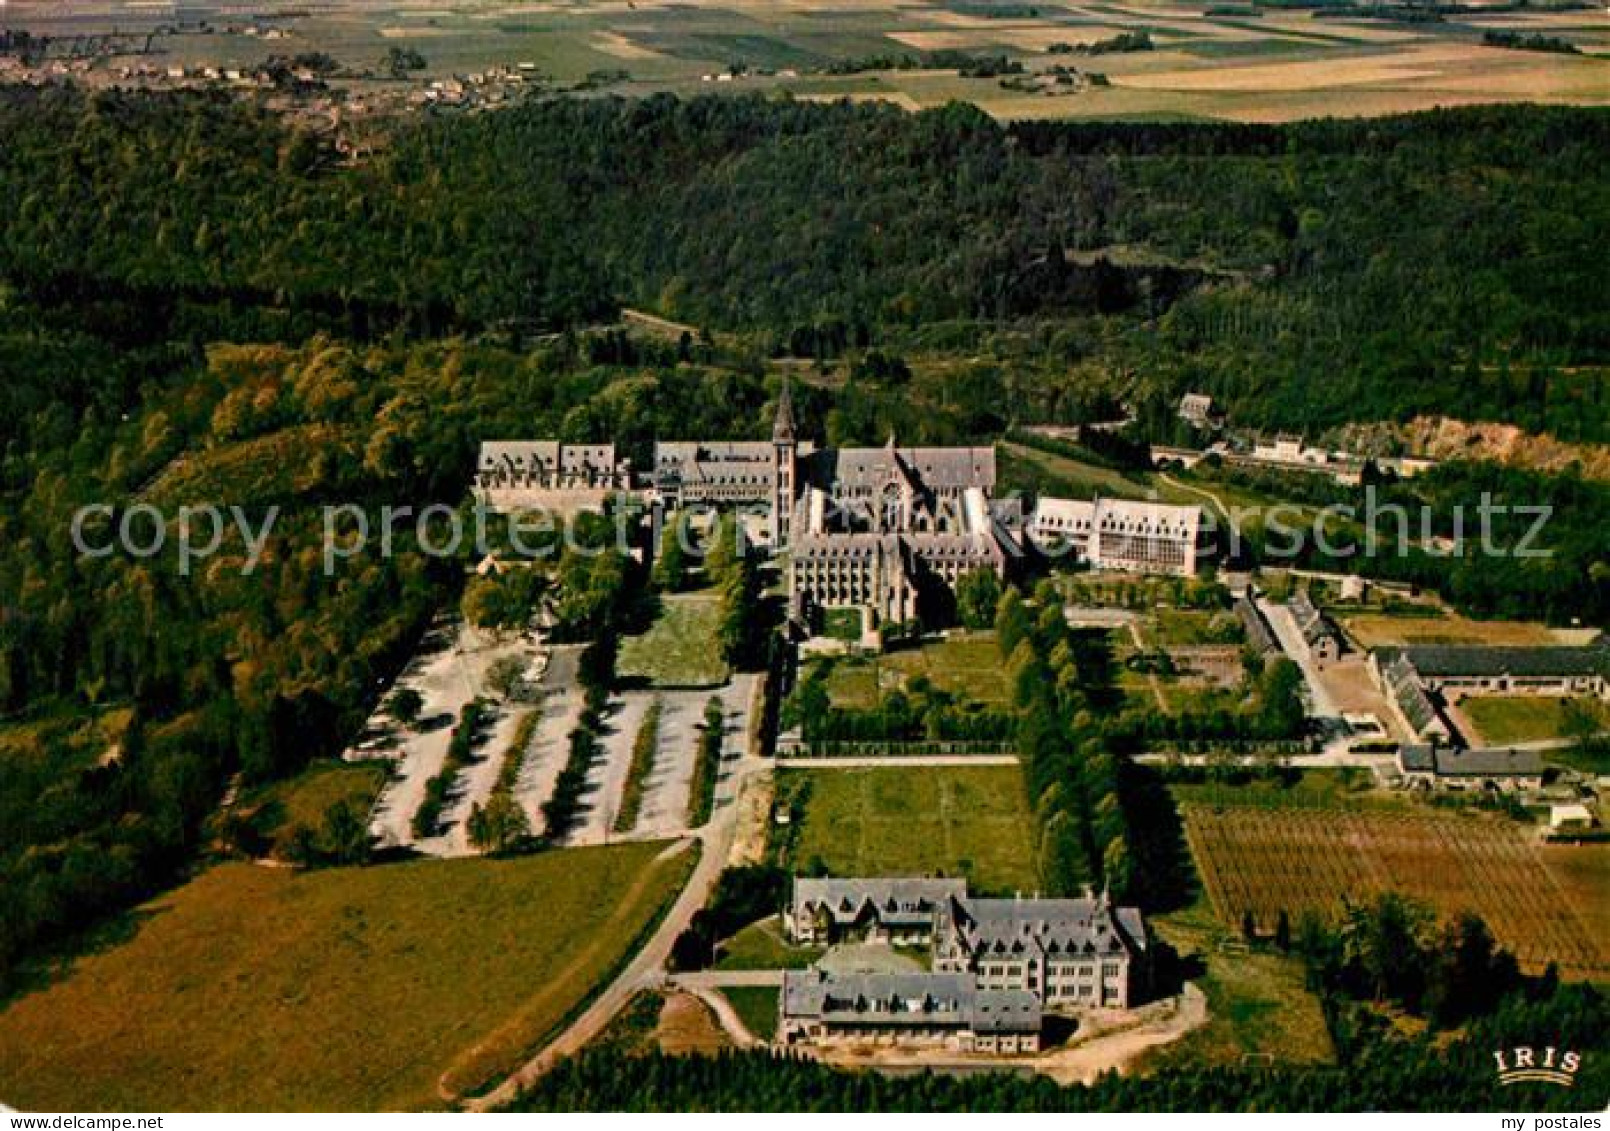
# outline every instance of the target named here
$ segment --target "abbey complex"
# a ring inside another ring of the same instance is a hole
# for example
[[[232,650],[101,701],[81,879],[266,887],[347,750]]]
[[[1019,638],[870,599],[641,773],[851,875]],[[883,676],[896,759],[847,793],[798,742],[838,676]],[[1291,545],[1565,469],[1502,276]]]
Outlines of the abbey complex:
[[[998,496],[995,452],[992,447],[901,447],[892,435],[883,447],[823,448],[797,437],[790,393],[784,386],[770,440],[657,441],[651,469],[641,474],[609,444],[568,445],[555,441],[485,441],[481,448],[476,480],[477,495],[495,508],[544,510],[600,509],[611,494],[632,493],[668,513],[682,509],[737,509],[750,520],[745,530],[775,552],[786,553],[791,615],[806,624],[820,609],[865,609],[871,627],[917,621],[936,589],[953,590],[960,576],[982,568],[1006,578],[1014,562],[1029,554],[1078,559],[1095,568],[1190,577],[1204,556],[1201,508],[1101,498],[1086,500],[1041,497],[1027,510],[1021,498]]]

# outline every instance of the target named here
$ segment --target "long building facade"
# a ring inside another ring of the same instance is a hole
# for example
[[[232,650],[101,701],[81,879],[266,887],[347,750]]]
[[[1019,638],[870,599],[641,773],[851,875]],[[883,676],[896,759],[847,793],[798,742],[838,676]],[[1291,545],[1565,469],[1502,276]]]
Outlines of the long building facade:
[[[791,612],[805,622],[821,609],[859,608],[869,613],[872,627],[915,621],[931,599],[953,590],[961,576],[978,569],[1004,576],[1028,540],[1063,546],[1094,567],[1190,576],[1199,567],[1201,509],[1103,498],[1092,502],[1043,498],[1026,520],[1017,499],[996,499],[997,469],[994,447],[901,447],[892,436],[882,448],[819,448],[796,437],[790,391],[785,383],[770,441],[666,441],[655,443],[651,469],[638,482],[662,508],[742,508],[774,551],[786,552]],[[553,441],[483,442],[476,478],[477,493],[497,505],[601,508],[608,494],[634,488],[632,469],[609,445],[564,445]]]
[[[898,974],[834,973],[815,969],[783,973],[778,1038],[783,1044],[797,1044],[939,1048],[958,1052],[1010,1055],[1038,1052],[1043,1021],[1041,1004],[1034,994],[1018,990],[984,988],[970,975],[916,973]]]
[[[972,976],[981,989],[1030,991],[1048,1008],[1128,1008],[1143,994],[1149,963],[1149,945],[1143,917],[1137,908],[1114,905],[1105,894],[1069,899],[972,897],[962,880],[885,878],[797,879],[783,918],[786,935],[797,945],[818,946],[862,940],[931,947],[934,973]]]

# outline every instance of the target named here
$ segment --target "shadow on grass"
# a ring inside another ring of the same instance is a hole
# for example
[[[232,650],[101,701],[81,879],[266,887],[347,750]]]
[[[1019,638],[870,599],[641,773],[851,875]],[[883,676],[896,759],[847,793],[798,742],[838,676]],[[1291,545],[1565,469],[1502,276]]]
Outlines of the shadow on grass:
[[[44,991],[71,977],[79,961],[110,952],[132,941],[147,924],[169,910],[164,904],[122,912],[41,950],[23,961],[0,977],[0,1014],[13,1002],[32,993]]]

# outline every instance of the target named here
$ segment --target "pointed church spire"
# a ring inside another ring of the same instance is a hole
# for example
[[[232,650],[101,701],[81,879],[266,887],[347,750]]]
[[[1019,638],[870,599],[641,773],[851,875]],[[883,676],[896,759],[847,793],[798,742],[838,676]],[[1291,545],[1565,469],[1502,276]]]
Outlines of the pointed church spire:
[[[791,375],[785,371],[783,385],[778,405],[773,434],[773,443],[794,443],[795,437],[791,390]]]

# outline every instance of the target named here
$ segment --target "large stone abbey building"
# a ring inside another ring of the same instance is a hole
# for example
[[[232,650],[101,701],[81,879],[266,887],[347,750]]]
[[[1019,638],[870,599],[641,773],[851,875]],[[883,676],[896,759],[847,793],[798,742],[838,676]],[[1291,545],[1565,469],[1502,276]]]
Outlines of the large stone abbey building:
[[[667,510],[696,506],[744,509],[774,551],[785,553],[792,611],[803,619],[818,609],[852,607],[868,610],[876,625],[916,620],[927,594],[953,588],[962,574],[984,568],[1004,577],[1010,562],[1028,550],[1080,558],[1095,567],[1191,575],[1198,566],[1200,508],[1104,499],[1095,502],[1041,498],[1034,512],[1024,515],[1019,499],[996,499],[996,461],[993,447],[903,448],[892,438],[881,448],[820,448],[796,437],[790,393],[785,384],[770,441],[676,441],[655,443],[652,469],[639,481],[610,445],[567,446],[552,442],[488,442],[483,444],[476,490],[495,505],[538,507],[548,499],[588,499],[598,505],[609,492],[638,489]]]

